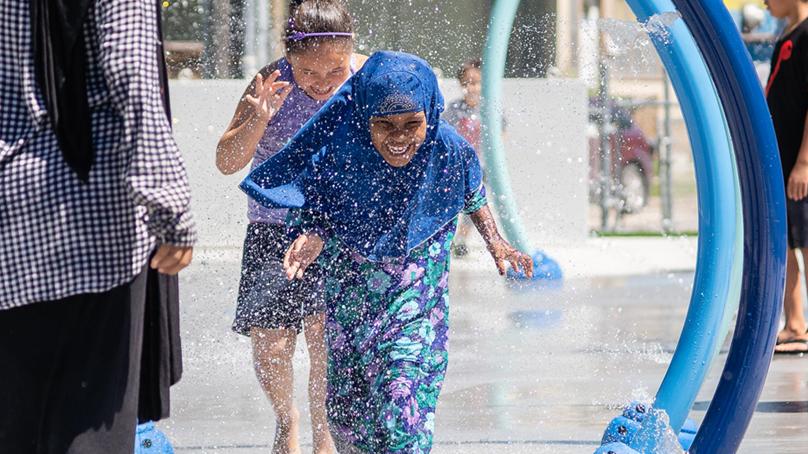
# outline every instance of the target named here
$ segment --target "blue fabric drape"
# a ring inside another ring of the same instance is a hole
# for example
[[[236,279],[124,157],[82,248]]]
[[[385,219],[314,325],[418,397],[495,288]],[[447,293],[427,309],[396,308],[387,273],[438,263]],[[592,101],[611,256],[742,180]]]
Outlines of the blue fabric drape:
[[[349,246],[371,261],[401,259],[459,214],[467,196],[471,196],[482,184],[482,173],[474,149],[440,118],[444,103],[434,72],[425,61],[409,54],[383,51],[375,53],[300,130],[280,152],[252,171],[239,187],[262,205],[273,208],[304,208],[314,210],[326,220],[331,231]],[[398,168],[389,165],[372,145],[369,118],[424,110],[428,125],[426,140],[406,166]]]

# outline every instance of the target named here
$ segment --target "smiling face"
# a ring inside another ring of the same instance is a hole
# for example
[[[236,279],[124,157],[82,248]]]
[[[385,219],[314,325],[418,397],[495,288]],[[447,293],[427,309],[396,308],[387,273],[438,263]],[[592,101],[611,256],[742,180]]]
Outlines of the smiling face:
[[[387,163],[394,167],[403,167],[410,163],[417,151],[426,139],[427,124],[425,112],[416,112],[382,116],[375,116],[370,118],[370,132],[373,145]]]
[[[295,81],[309,97],[319,101],[327,101],[334,93],[351,75],[351,64],[352,48],[341,43],[328,43],[324,42],[307,50],[288,54],[287,59],[291,65]]]

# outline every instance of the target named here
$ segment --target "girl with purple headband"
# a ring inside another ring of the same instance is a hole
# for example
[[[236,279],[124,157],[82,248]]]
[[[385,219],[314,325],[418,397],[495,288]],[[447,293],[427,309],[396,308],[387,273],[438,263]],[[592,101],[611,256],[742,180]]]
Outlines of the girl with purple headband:
[[[480,165],[473,148],[441,118],[444,104],[433,69],[420,58],[401,52],[375,52],[367,62],[286,145],[279,153],[251,172],[240,187],[263,206],[296,208],[289,226],[297,237],[285,255],[285,270],[291,281],[305,280],[312,266],[321,265],[326,268],[328,363],[327,411],[332,435],[341,454],[426,454],[431,452],[438,402],[448,365],[450,247],[461,211],[470,215],[502,275],[508,266],[532,276],[532,259],[502,239],[487,204]]]
[[[255,371],[260,384],[271,402],[276,416],[276,430],[273,453],[300,453],[298,438],[299,413],[294,403],[292,359],[298,334],[304,331],[311,364],[309,383],[314,452],[319,454],[336,452],[329,431],[324,406],[326,387],[326,350],[324,336],[324,317],[325,303],[321,269],[312,269],[303,280],[288,283],[283,272],[283,256],[290,242],[285,229],[286,209],[266,209],[250,199],[248,203],[249,224],[245,240],[237,307],[233,328],[237,333],[251,337]],[[279,151],[298,130],[365,61],[366,57],[353,53],[353,19],[340,0],[292,0],[284,40],[286,56],[263,68],[246,90],[239,103],[233,118],[217,147],[216,164],[221,173],[232,174],[251,164],[255,168]]]

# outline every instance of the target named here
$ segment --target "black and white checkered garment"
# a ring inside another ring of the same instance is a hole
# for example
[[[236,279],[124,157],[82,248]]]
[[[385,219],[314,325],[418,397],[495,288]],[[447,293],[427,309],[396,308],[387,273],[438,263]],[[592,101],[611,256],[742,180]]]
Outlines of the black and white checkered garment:
[[[43,99],[35,83],[28,0],[0,0],[0,177],[0,309],[80,294],[104,291],[130,281],[144,266],[156,241],[181,246],[193,245],[196,233],[189,209],[190,195],[184,164],[171,134],[160,95],[157,54],[156,8],[153,0],[95,0],[84,28],[88,61],[87,88],[96,157],[88,183],[82,183],[64,161],[46,117]]]

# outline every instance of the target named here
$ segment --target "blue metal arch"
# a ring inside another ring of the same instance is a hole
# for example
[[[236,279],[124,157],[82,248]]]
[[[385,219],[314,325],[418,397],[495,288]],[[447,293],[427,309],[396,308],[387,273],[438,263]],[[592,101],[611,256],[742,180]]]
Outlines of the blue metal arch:
[[[737,194],[732,149],[722,109],[708,71],[693,38],[681,20],[666,20],[659,14],[676,11],[670,0],[627,0],[640,21],[655,20],[646,27],[659,32],[650,35],[668,72],[679,100],[690,138],[693,155],[698,193],[700,234],[696,269],[690,305],[674,356],[657,393],[653,407],[667,411],[674,432],[680,430],[702,385],[716,352],[716,346],[723,337],[721,330],[725,307],[732,293],[732,272],[735,255]]]
[[[694,147],[699,185],[700,219],[700,246],[693,297],[676,355],[657,396],[658,406],[672,413],[675,429],[681,425],[703,380],[720,336],[722,320],[730,316],[723,309],[725,303],[737,293],[732,276],[737,280],[738,266],[731,261],[739,241],[727,219],[737,219],[737,211],[730,217],[716,204],[726,204],[737,210],[738,177],[741,189],[745,246],[740,309],[734,338],[720,384],[690,452],[734,452],[743,437],[763,385],[771,356],[782,297],[785,271],[785,205],[783,183],[772,125],[756,75],[729,14],[719,1],[672,0],[692,35],[672,25],[673,45],[656,43],[680,94]],[[513,242],[526,241],[511,192],[499,132],[499,92],[511,28],[519,0],[497,0],[494,5],[484,61],[483,114],[486,127],[486,157],[497,192],[503,196],[504,226]],[[716,90],[724,113],[701,111],[698,82],[704,83],[703,77],[682,64],[695,58],[692,46],[688,49],[688,37],[695,42],[703,59],[697,67],[703,68],[706,63],[711,79],[712,98],[706,97],[707,105],[714,101]],[[726,122],[734,147],[724,147],[712,138],[703,136],[703,128],[719,119]],[[628,0],[640,17],[674,9],[668,0]],[[727,179],[728,166],[721,170],[730,149],[734,149],[738,173]],[[681,362],[677,357],[691,360],[692,368]],[[695,307],[709,301],[708,307]],[[687,377],[696,379],[688,385]]]
[[[744,255],[744,277],[735,332],[727,360],[718,387],[691,449],[691,453],[736,452],[753,414],[769,368],[779,321],[784,289],[787,245],[784,184],[776,141],[770,115],[756,74],[749,55],[727,10],[719,1],[673,0],[695,38],[708,65],[726,114],[739,166],[743,204],[745,246]]]

